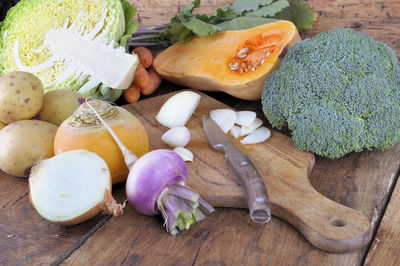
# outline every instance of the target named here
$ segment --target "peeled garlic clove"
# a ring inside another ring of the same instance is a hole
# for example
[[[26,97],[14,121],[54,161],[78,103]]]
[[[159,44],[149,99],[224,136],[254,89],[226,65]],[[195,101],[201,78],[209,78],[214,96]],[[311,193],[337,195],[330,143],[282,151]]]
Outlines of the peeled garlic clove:
[[[161,136],[162,140],[168,145],[172,147],[183,147],[187,145],[190,139],[190,132],[187,127],[181,126],[179,127],[174,127],[170,129]]]
[[[257,118],[255,118],[254,122],[249,126],[243,126],[241,127],[241,131],[240,136],[244,136],[249,134],[253,132],[263,124],[263,121],[261,119]]]
[[[181,158],[185,161],[189,161],[193,162],[193,154],[189,149],[182,147],[175,147],[177,148],[173,149],[174,152],[181,156]]]
[[[230,131],[230,133],[235,139],[239,137],[240,136],[241,128],[237,126],[233,126]]]
[[[111,194],[112,185],[110,172],[108,167],[104,160],[95,153],[84,150],[72,150],[41,161],[32,168],[29,178],[30,196],[31,202],[42,217],[52,222],[68,225],[78,224],[91,218],[102,211],[108,214],[112,214],[116,216],[122,213],[122,206],[116,203]]]
[[[237,117],[236,124],[240,125],[241,126],[249,126],[255,121],[256,117],[256,113],[252,111],[238,111],[237,113],[236,111]]]
[[[230,109],[216,109],[211,111],[210,112],[210,116],[222,130],[226,134],[234,125],[237,119],[237,115],[236,112]]]
[[[190,118],[197,107],[200,101],[201,96],[195,92],[189,91],[184,91],[174,95],[167,100],[163,105],[156,116],[156,120],[161,124],[167,127],[171,128],[180,126],[184,126]]]
[[[252,133],[247,136],[241,140],[241,143],[244,144],[253,144],[263,142],[271,136],[271,131],[267,128],[263,126],[259,128]]]

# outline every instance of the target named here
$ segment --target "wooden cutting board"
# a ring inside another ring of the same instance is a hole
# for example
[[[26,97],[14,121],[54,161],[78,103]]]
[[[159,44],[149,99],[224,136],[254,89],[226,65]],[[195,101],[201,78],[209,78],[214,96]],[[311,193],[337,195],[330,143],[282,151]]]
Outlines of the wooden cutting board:
[[[250,145],[241,145],[239,141],[235,140],[236,144],[247,154],[262,175],[268,191],[271,204],[272,214],[288,222],[298,229],[314,246],[330,252],[349,252],[361,248],[369,242],[372,232],[369,220],[359,212],[328,199],[315,190],[309,182],[308,177],[314,165],[314,154],[300,151],[293,145],[292,139],[281,133],[273,130],[270,138],[263,143]],[[226,166],[224,155],[211,147],[202,128],[201,118],[203,114],[208,114],[210,110],[229,107],[202,93],[198,92],[202,97],[198,107],[187,125],[191,133],[191,138],[189,143],[186,147],[194,153],[194,161],[187,163],[189,174],[188,185],[198,191],[203,198],[215,207],[224,207],[247,208],[247,201],[244,193]],[[143,124],[149,135],[151,149],[169,148],[161,139],[162,134],[169,129],[156,122],[155,117],[164,102],[176,92],[141,101],[124,107],[136,116]]]

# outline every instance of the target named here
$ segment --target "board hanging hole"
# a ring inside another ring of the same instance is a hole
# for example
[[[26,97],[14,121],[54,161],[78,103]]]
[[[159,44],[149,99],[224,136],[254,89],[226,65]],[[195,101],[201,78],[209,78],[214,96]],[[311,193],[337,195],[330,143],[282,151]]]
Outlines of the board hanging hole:
[[[342,227],[346,226],[346,221],[340,218],[333,218],[330,220],[330,224],[335,227]]]

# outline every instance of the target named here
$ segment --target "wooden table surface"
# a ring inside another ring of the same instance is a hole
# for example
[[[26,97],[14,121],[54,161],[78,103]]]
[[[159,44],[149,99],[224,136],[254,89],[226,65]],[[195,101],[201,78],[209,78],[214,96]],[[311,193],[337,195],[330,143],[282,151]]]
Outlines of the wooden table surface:
[[[131,207],[127,207],[125,215],[115,218],[102,215],[76,226],[62,226],[49,223],[40,217],[29,203],[27,180],[0,173],[0,264],[21,265],[45,265],[49,264],[84,265],[239,265],[400,265],[400,209],[400,186],[396,186],[399,171],[400,143],[387,151],[375,150],[349,154],[339,159],[333,160],[317,157],[310,179],[315,188],[327,197],[339,203],[358,210],[370,219],[374,233],[369,245],[361,250],[344,254],[334,254],[317,249],[310,245],[300,233],[290,225],[276,217],[267,225],[254,224],[250,219],[247,210],[239,209],[219,208],[207,219],[195,225],[188,231],[173,237],[164,231],[160,217],[147,217],[137,214]],[[379,1],[342,0],[328,1],[309,0],[308,3],[317,11],[319,16],[312,30],[302,33],[303,38],[310,37],[319,32],[338,27],[350,27],[370,34],[377,40],[387,43],[400,57],[400,2],[395,0]],[[151,25],[166,22],[179,9],[179,5],[187,4],[189,0],[172,1],[140,0],[130,0],[138,9],[137,19],[141,25]],[[260,101],[241,101],[221,93],[210,93],[209,95],[239,110],[255,110],[260,112]],[[203,12],[212,12],[217,7],[223,6],[226,2],[221,0],[202,0]],[[125,198],[124,185],[116,185],[114,189],[114,195],[119,202]],[[180,89],[164,81],[162,86],[155,95]]]

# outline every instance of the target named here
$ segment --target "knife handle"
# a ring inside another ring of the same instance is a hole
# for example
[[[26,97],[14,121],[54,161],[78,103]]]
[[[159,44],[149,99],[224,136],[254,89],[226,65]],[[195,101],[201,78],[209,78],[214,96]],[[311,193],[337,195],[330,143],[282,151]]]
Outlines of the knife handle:
[[[249,158],[245,155],[231,154],[233,155],[226,154],[225,157],[228,168],[232,172],[240,186],[244,189],[248,202],[249,209],[250,215],[253,221],[257,223],[266,223],[271,220],[271,216],[270,205],[266,187],[263,180],[261,176]]]

